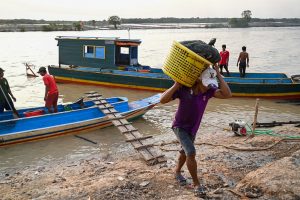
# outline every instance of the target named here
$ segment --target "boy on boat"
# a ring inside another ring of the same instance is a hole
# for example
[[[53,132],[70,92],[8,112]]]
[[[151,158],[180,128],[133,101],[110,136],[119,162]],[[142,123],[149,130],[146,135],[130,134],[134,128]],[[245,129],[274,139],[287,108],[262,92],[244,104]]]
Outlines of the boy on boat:
[[[43,77],[43,81],[45,86],[45,97],[44,95],[45,106],[48,110],[49,113],[57,112],[57,109],[58,93],[59,95],[58,90],[55,80],[53,76],[47,73],[47,71],[45,67],[40,67],[38,73]]]
[[[246,66],[249,67],[249,55],[246,51],[246,47],[244,45],[242,48],[242,52],[240,52],[237,63],[237,66],[239,66],[240,76],[241,77],[245,77],[246,67]]]
[[[10,89],[10,87],[6,78],[4,78],[4,71],[6,71],[1,68],[0,69],[0,113],[4,112],[4,109],[9,110],[15,110],[13,102],[16,102],[16,98],[13,95]]]
[[[226,46],[224,43],[222,46],[222,51],[220,51],[220,55],[221,59],[219,64],[220,66],[220,72],[223,76],[223,66],[226,71],[228,76],[229,76],[228,64],[229,62],[229,52],[230,51],[226,50]]]
[[[209,99],[213,97],[224,99],[231,97],[231,92],[227,84],[222,77],[219,71],[219,68],[216,63],[215,70],[211,68],[206,69],[191,88],[184,86],[177,82],[170,88],[163,93],[160,100],[161,104],[167,103],[177,98],[179,99],[179,105],[172,126],[172,128],[176,136],[182,147],[179,153],[178,161],[174,172],[176,180],[182,185],[186,185],[186,178],[181,173],[181,169],[186,162],[188,170],[192,177],[196,197],[197,196],[204,197],[206,194],[206,189],[204,185],[200,184],[197,173],[197,163],[195,159],[196,151],[194,144],[195,138],[201,122],[202,117]],[[220,88],[217,87],[218,84],[215,78],[215,75],[219,80]]]

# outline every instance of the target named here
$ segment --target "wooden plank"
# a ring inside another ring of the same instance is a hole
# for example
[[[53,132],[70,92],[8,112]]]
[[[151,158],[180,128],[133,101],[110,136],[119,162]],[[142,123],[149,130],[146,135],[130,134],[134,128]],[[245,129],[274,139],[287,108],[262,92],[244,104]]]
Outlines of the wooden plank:
[[[114,109],[111,109],[105,108],[100,110],[105,114],[109,114],[118,113],[120,112]],[[99,108],[99,107],[98,106],[98,108]]]
[[[86,92],[85,94],[90,94],[97,93],[99,92],[93,91],[88,91],[90,92]]]
[[[106,103],[106,100],[103,99],[105,98],[90,98],[90,100],[95,101],[99,101],[101,103]],[[101,102],[104,101],[105,101],[105,102]]]
[[[142,136],[144,137],[140,137],[126,140],[126,142],[131,142],[136,141],[143,140],[151,138],[153,138],[153,136]]]
[[[112,123],[117,127],[123,124],[118,120],[112,120]]]
[[[99,107],[101,109],[106,109],[115,108],[113,106],[109,106],[109,104],[99,104],[98,108]]]
[[[87,95],[88,98],[92,98],[101,97],[103,96],[100,94],[91,94]]]
[[[159,163],[166,162],[166,158],[158,153],[156,148],[154,148],[153,141],[148,140],[153,137],[151,136],[144,136],[125,118],[110,104],[104,99],[99,99],[100,95],[93,93],[93,95],[88,95],[89,98],[93,100],[96,105],[98,105],[98,107],[107,117],[118,129],[127,139],[126,142],[130,142],[134,149],[136,149],[143,157],[147,163],[147,164],[152,165]]]
[[[107,103],[101,103],[100,100],[94,100],[92,101],[96,104],[95,105],[99,106],[102,105],[106,106]],[[109,105],[110,105],[110,104],[109,103]]]
[[[120,132],[124,134],[127,133],[133,132],[134,131],[138,131],[138,129],[134,129],[130,130],[126,129],[127,130],[121,130],[120,128]]]
[[[123,122],[121,123],[130,123],[125,119],[123,119],[119,121]]]
[[[122,124],[118,125],[119,126],[123,126],[130,125],[130,122],[126,123],[119,122]]]

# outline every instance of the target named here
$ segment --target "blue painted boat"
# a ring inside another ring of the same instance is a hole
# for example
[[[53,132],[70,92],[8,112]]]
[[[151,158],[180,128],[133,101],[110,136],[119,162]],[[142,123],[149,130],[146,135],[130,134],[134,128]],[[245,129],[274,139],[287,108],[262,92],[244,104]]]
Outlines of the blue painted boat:
[[[18,110],[21,117],[17,119],[13,119],[13,114],[10,110],[0,114],[0,147],[3,146],[42,139],[67,134],[93,130],[94,129],[98,129],[112,125],[111,121],[108,119],[92,101],[86,101],[83,108],[80,104],[58,105],[58,113],[47,113],[43,107],[31,108]],[[160,94],[159,94],[143,99],[131,102],[128,102],[128,99],[124,97],[116,97],[105,99],[128,120],[132,120],[140,117],[153,107],[159,102]],[[28,113],[38,113],[38,111],[42,110],[44,114],[33,115],[28,117]]]
[[[287,75],[283,73],[246,73],[245,77],[241,78],[239,73],[235,72],[236,73],[230,73],[230,77],[225,75],[224,79],[228,84],[231,90],[232,90],[233,96],[240,97],[249,97],[260,98],[273,99],[296,100],[300,100],[300,82],[297,76],[292,76],[290,79]]]
[[[58,66],[48,66],[48,70],[55,78],[57,82],[67,82],[84,84],[101,85],[111,87],[119,87],[157,91],[163,91],[169,88],[173,85],[173,80],[162,72],[162,70],[139,64],[138,59],[138,47],[142,41],[136,40],[113,38],[87,37],[66,37],[60,36],[56,38],[59,49],[59,62]],[[240,78],[238,73],[230,73],[230,77],[225,76],[225,80],[228,84],[234,97],[254,97],[276,99],[300,99],[300,82],[281,73],[246,73],[246,77]]]

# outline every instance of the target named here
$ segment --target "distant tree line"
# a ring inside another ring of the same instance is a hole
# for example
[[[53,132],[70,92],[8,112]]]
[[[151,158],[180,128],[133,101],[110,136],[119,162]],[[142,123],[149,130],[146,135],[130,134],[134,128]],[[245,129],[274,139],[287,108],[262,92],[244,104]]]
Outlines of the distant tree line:
[[[176,18],[172,17],[156,18],[121,18],[116,15],[110,16],[107,20],[103,20],[75,21],[48,21],[41,19],[42,20],[22,19],[0,19],[0,25],[5,25],[0,28],[0,32],[11,31],[22,31],[20,32],[30,31],[78,31],[96,29],[103,27],[106,28],[113,28],[108,25],[112,25],[114,29],[118,29],[121,24],[141,24],[145,23],[150,24],[157,24],[168,23],[172,24],[181,23],[181,24],[188,23],[202,23],[206,24],[203,28],[222,28],[226,27],[237,28],[242,28],[249,27],[250,21],[252,24],[252,26],[300,26],[300,18],[279,18],[281,19],[274,18],[264,19],[256,18],[252,18],[252,14],[250,10],[244,10],[241,14],[241,18],[201,18],[197,17],[191,18]],[[123,26],[123,28],[128,28],[128,26]]]
[[[194,18],[178,18],[169,17],[165,18],[136,18],[126,19],[122,18],[122,23],[130,24],[133,23],[224,23],[228,21],[228,18],[198,18],[200,17]]]
[[[121,18],[122,23],[124,24],[145,23],[226,23],[232,18],[198,18],[200,17],[194,18],[178,18],[168,17],[166,18]],[[62,21],[58,20],[54,21],[41,20],[21,19],[0,19],[0,24],[48,24],[52,23],[59,24],[72,24],[77,22],[79,21]],[[251,18],[251,22],[272,22],[293,23],[300,23],[300,18],[266,18],[268,19],[262,18]],[[84,21],[83,20],[84,24],[95,25],[103,25],[108,24],[108,20],[92,20],[88,21]]]

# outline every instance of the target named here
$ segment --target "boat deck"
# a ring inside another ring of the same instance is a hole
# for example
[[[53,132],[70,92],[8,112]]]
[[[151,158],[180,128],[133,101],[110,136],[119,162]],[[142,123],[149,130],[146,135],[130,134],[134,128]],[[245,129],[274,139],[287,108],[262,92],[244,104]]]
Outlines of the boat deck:
[[[146,72],[130,71],[119,70],[107,69],[103,69],[87,67],[79,67],[75,68],[72,68],[72,70],[77,71],[89,72],[102,73],[110,73],[118,75],[123,75],[139,77],[157,78],[170,79],[170,77],[163,73],[162,74],[162,70],[160,73],[160,70],[154,70],[149,73],[149,72],[144,73]]]

